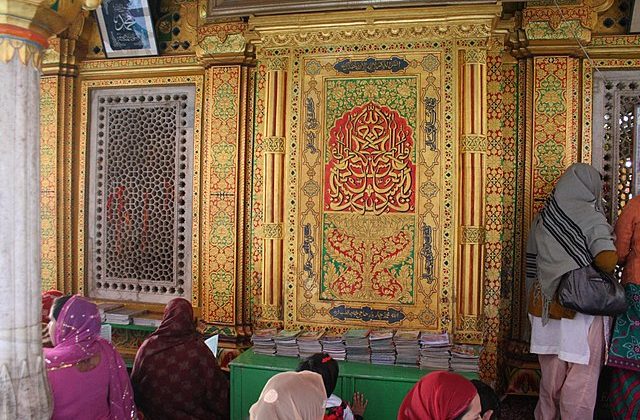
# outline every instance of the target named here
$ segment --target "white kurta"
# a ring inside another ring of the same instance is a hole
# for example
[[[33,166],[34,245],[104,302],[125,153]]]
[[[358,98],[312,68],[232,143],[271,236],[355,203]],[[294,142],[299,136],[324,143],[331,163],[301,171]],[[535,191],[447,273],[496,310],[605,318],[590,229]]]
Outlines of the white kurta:
[[[588,341],[588,337],[589,329],[595,316],[577,313],[573,319],[564,319],[559,320],[549,319],[547,325],[542,326],[542,318],[529,314],[529,318],[532,326],[530,352],[536,354],[557,355],[559,359],[567,362],[585,365],[589,364],[590,353]],[[604,318],[603,323],[606,332],[608,325],[608,317]]]

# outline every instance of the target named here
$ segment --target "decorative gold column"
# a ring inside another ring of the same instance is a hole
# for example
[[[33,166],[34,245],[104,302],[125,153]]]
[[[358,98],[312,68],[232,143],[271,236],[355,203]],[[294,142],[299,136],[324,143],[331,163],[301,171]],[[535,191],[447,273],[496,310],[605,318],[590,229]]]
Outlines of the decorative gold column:
[[[485,191],[487,139],[486,59],[486,50],[476,49],[469,49],[461,52],[459,99],[461,104],[460,113],[460,134],[459,157],[460,161],[458,214],[459,240],[457,263],[455,340],[461,342],[482,343],[482,314],[484,263],[485,218]]]
[[[50,417],[50,400],[42,354],[41,324],[40,215],[40,181],[39,114],[40,98],[39,69],[42,59],[42,52],[47,46],[49,37],[64,30],[79,16],[82,7],[95,8],[99,2],[60,0],[55,2],[28,0],[0,0],[0,78],[4,81],[0,95],[0,126],[4,134],[0,139],[0,177],[4,181],[0,191],[0,229],[2,236],[0,243],[0,309],[0,418],[41,419]]]
[[[197,56],[204,67],[204,117],[202,151],[201,262],[202,272],[202,306],[201,319],[211,327],[210,331],[217,331],[225,337],[221,347],[234,347],[238,342],[251,335],[248,300],[248,246],[246,248],[248,205],[251,201],[251,181],[252,132],[254,96],[254,68],[255,62],[253,45],[247,43],[242,34],[246,27],[243,22],[232,24],[211,25],[200,29],[201,38],[195,49]]]
[[[49,48],[45,51],[42,62],[42,74],[40,78],[40,86],[41,98],[40,103],[41,207],[42,240],[41,244],[42,266],[42,290],[56,289],[69,294],[75,290],[72,283],[72,240],[73,236],[71,220],[72,176],[72,162],[74,129],[73,118],[77,71],[76,54],[79,49],[79,37],[84,27],[85,17],[80,16],[62,36],[50,40]]]
[[[241,310],[244,295],[243,278],[245,262],[245,251],[244,246],[246,209],[244,204],[248,187],[245,169],[248,142],[247,120],[250,104],[249,91],[250,67],[243,65],[216,65],[205,69],[205,123],[203,153],[204,178],[203,187],[207,196],[203,206],[203,274],[208,281],[203,282],[204,293],[202,319],[208,323],[238,327],[232,334],[236,336],[243,336],[245,332],[242,327],[246,324]]]
[[[263,230],[264,246],[262,289],[262,317],[264,321],[282,321],[282,290],[284,265],[283,260],[284,199],[284,156],[285,152],[287,76],[283,62],[275,58],[270,64],[266,79],[265,118],[264,141],[263,139],[265,164],[264,177],[264,201],[265,205]]]

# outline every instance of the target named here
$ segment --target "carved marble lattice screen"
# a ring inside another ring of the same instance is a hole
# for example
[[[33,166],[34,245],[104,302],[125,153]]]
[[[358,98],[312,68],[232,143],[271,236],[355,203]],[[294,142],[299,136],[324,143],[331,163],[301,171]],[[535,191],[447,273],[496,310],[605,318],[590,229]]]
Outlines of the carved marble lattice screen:
[[[604,172],[605,188],[604,198],[606,205],[607,216],[612,222],[616,220],[622,208],[637,191],[634,187],[637,181],[633,179],[640,168],[640,164],[637,160],[634,141],[635,109],[640,102],[640,78],[636,72],[622,71],[605,72],[594,74],[594,164]]]
[[[90,297],[160,303],[165,303],[177,296],[191,298],[191,227],[193,156],[194,87],[171,87],[116,89],[95,89],[91,95],[90,170],[88,231],[88,284]]]

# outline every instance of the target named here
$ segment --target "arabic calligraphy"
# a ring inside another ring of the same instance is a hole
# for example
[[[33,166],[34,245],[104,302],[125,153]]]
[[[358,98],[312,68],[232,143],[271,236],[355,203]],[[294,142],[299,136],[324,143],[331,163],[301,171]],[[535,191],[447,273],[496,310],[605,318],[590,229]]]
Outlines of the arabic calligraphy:
[[[394,110],[374,102],[370,102],[362,106],[355,107],[337,120],[331,130],[328,145],[328,161],[325,167],[325,181],[324,202],[325,210],[350,212],[379,215],[387,212],[413,212],[415,208],[415,165],[413,161],[413,132],[407,121]]]
[[[437,98],[426,97],[424,98],[425,118],[424,126],[425,138],[425,144],[433,151],[437,151],[437,124],[436,107],[438,102]]]
[[[347,319],[355,319],[366,322],[373,321],[385,321],[391,324],[402,321],[405,317],[404,313],[398,310],[391,308],[386,310],[382,309],[373,309],[369,306],[365,306],[360,308],[352,308],[344,305],[340,305],[329,310],[329,314],[333,317],[343,321]]]
[[[424,271],[421,277],[426,280],[428,283],[432,283],[434,280],[434,269],[435,259],[433,254],[432,245],[432,229],[430,225],[422,224],[423,240],[423,246],[420,252],[420,254],[424,260]]]
[[[316,108],[313,98],[308,97],[305,101],[305,105],[306,113],[305,115],[306,121],[305,127],[310,130],[316,129],[319,125],[316,117],[316,112],[315,108]]]
[[[120,14],[117,14],[114,18],[114,29],[117,31],[128,30],[128,31],[132,30],[133,27],[135,23],[135,21],[131,15],[126,15],[126,17],[122,17],[124,16]]]
[[[306,223],[303,227],[303,233],[304,237],[302,246],[304,254],[306,255],[306,259],[303,265],[303,269],[307,274],[307,278],[312,281],[315,275],[314,271],[313,262],[315,255],[313,251],[313,245],[314,241],[312,229],[311,224]]]
[[[386,59],[378,59],[370,57],[365,60],[358,60],[344,59],[334,64],[334,69],[338,72],[348,74],[351,72],[362,72],[373,73],[377,71],[390,71],[393,73],[400,71],[408,67],[409,63],[405,60],[396,56]]]
[[[308,97],[305,101],[305,107],[306,111],[305,116],[306,121],[305,126],[306,130],[308,130],[306,134],[306,138],[307,142],[306,147],[310,152],[314,154],[318,152],[316,145],[316,141],[317,135],[315,131],[318,129],[319,125],[316,115],[316,106],[313,98]]]
[[[148,9],[143,3],[138,0],[103,0],[98,16],[101,16],[104,21],[103,35],[106,35],[105,44],[108,50],[123,52],[127,50],[148,49],[152,49],[147,53],[154,53],[154,48],[152,48],[152,39],[149,29],[151,29],[151,17]]]

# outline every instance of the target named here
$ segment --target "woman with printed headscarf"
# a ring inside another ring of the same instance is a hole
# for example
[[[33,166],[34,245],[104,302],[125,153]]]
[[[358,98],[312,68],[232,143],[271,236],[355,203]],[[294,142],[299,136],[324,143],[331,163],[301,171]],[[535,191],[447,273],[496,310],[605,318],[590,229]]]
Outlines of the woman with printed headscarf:
[[[397,419],[402,420],[481,420],[481,399],[473,383],[460,375],[451,372],[439,371],[428,374],[418,381],[405,397],[399,409]]]
[[[250,409],[250,420],[323,420],[325,409],[326,392],[321,374],[309,371],[285,372],[274,375],[266,384],[262,391],[258,400]]]
[[[592,419],[597,396],[597,385],[603,359],[608,318],[577,313],[560,306],[557,300],[557,291],[561,278],[566,273],[593,264],[605,272],[613,272],[617,261],[611,226],[607,222],[602,207],[602,181],[599,172],[589,164],[577,163],[570,166],[560,178],[546,205],[532,223],[527,246],[527,281],[529,288],[529,316],[531,324],[531,353],[538,354],[542,375],[540,385],[539,401],[535,411],[535,419]]]
[[[137,412],[133,399],[131,385],[124,362],[112,344],[100,337],[100,314],[95,304],[77,295],[61,297],[54,302],[51,311],[50,333],[54,347],[44,349],[46,369],[53,396],[53,411],[52,420],[83,419],[114,420],[137,419]]]
[[[640,418],[640,195],[631,199],[624,207],[615,225],[616,243],[619,265],[623,267],[622,280],[628,305],[627,311],[617,316],[613,332],[607,363],[611,368],[611,384],[609,396],[610,405],[614,419],[635,419]]]
[[[137,404],[146,419],[155,420],[172,419],[227,419],[229,415],[229,382],[219,366],[213,353],[207,346],[196,329],[191,303],[184,298],[175,298],[166,305],[161,325],[145,341],[137,352],[131,376]]]

